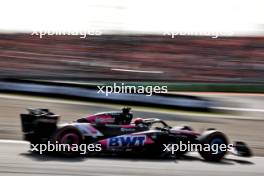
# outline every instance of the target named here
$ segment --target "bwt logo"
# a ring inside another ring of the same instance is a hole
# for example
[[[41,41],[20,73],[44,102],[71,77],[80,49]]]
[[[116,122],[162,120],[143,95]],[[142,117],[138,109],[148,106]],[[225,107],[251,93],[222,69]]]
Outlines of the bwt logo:
[[[140,146],[144,146],[146,140],[146,136],[145,135],[142,135],[138,136],[123,136],[115,137],[108,139],[108,146],[111,147],[127,147]]]

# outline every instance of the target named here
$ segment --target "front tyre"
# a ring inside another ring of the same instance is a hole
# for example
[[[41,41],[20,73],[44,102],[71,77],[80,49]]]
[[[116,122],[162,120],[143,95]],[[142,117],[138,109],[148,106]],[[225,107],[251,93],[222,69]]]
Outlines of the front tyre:
[[[202,144],[202,150],[199,150],[200,155],[207,161],[218,162],[222,160],[226,154],[227,153],[228,141],[225,135],[221,132],[213,130],[209,131],[207,131],[202,134],[198,139],[199,143]],[[220,146],[225,146],[223,147]],[[224,150],[222,149],[225,148]]]

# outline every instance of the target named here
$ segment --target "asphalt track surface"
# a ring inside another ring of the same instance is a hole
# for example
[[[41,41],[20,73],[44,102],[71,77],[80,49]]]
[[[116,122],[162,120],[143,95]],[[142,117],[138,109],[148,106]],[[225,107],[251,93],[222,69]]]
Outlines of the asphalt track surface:
[[[40,155],[34,154],[28,151],[28,144],[17,142],[19,143],[8,141],[0,141],[0,154],[1,158],[0,163],[0,175],[6,176],[7,175],[13,176],[30,175],[43,175],[56,176],[61,175],[68,176],[85,176],[89,175],[98,176],[107,176],[142,175],[165,176],[169,175],[188,176],[213,176],[226,176],[230,175],[235,176],[263,176],[264,172],[262,164],[264,161],[264,157],[255,157],[248,159],[241,159],[237,157],[229,156],[220,163],[209,163],[204,161],[196,154],[192,153],[183,158],[175,159],[162,159],[126,158],[103,156],[105,157],[92,157],[82,156],[78,158],[62,158],[51,156]]]
[[[216,176],[221,175],[237,175],[241,176],[248,175],[264,175],[264,170],[263,165],[264,157],[263,126],[263,119],[256,119],[249,117],[245,119],[231,116],[215,116],[206,114],[184,113],[177,111],[168,111],[137,107],[133,107],[134,111],[134,115],[147,118],[160,118],[166,120],[172,125],[176,125],[185,124],[193,126],[196,130],[201,131],[209,127],[215,127],[220,130],[225,132],[230,138],[230,140],[240,140],[248,143],[258,157],[246,158],[241,158],[229,156],[222,163],[209,163],[204,161],[197,155],[192,153],[186,157],[178,159],[171,159],[165,160],[157,159],[135,158],[105,157],[83,157],[71,159],[69,158],[60,158],[33,154],[28,151],[29,147],[28,144],[16,141],[22,139],[21,132],[19,113],[24,112],[26,107],[43,107],[48,108],[61,115],[61,122],[69,122],[86,115],[102,111],[117,110],[122,107],[118,105],[112,105],[74,101],[51,99],[53,98],[31,97],[14,95],[0,94],[0,139],[6,139],[9,141],[0,140],[0,175],[184,175],[212,175]]]

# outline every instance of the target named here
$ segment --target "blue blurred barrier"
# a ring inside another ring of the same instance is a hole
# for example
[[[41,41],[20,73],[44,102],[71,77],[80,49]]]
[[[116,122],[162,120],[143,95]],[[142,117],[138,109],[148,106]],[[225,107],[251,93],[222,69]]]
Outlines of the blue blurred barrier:
[[[123,103],[136,105],[153,106],[160,106],[172,108],[188,109],[203,110],[209,110],[213,106],[214,102],[206,99],[193,96],[181,95],[172,95],[158,94],[150,96],[146,96],[143,94],[117,94],[112,93],[107,96],[105,94],[97,93],[98,89],[80,87],[65,85],[58,84],[58,85],[54,84],[50,84],[38,82],[18,82],[0,81],[0,91],[5,92],[15,92],[31,94],[59,96],[59,97],[92,100],[104,102]]]

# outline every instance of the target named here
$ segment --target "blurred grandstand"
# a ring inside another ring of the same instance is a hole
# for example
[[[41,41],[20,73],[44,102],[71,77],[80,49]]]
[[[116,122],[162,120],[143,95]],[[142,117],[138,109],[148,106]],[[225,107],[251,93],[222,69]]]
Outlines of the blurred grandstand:
[[[105,80],[129,80],[183,82],[238,83],[264,83],[264,37],[234,37],[213,39],[209,37],[186,37],[180,36],[173,39],[163,36],[133,36],[119,35],[93,36],[86,39],[81,39],[75,36],[46,36],[41,39],[39,37],[28,34],[0,34],[0,64],[1,68],[0,73],[0,78],[18,78],[78,81]]]

